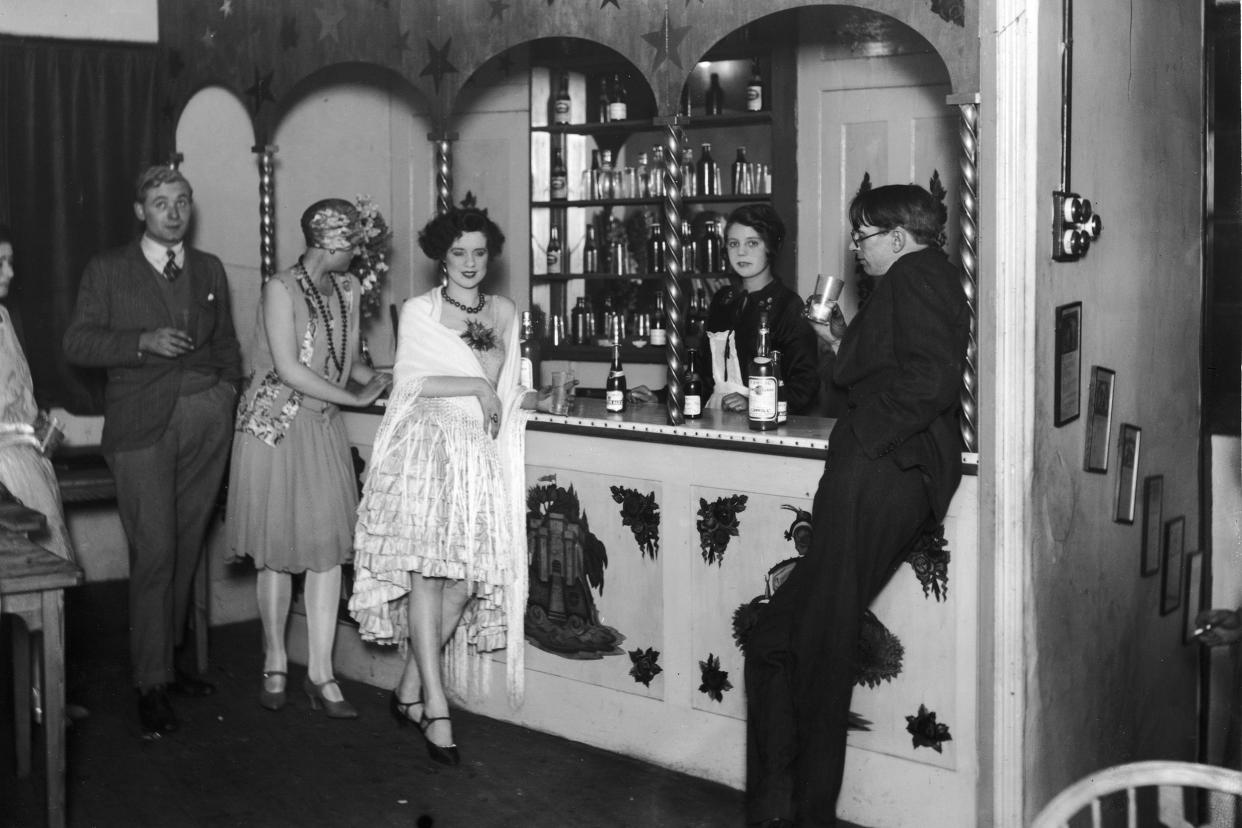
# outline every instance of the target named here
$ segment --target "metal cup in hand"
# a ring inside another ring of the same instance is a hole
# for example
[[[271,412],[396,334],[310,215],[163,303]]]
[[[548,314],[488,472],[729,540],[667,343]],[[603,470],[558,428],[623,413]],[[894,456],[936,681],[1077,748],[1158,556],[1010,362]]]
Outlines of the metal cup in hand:
[[[836,305],[845,283],[843,279],[831,276],[826,277],[818,275],[814,293],[807,300],[804,315],[810,321],[821,324],[827,324],[831,316],[833,307]]]

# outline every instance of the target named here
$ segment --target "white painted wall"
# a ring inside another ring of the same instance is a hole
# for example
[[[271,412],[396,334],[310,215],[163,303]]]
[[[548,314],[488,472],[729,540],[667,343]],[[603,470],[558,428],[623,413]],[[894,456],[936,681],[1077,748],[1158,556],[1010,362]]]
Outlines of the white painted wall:
[[[0,33],[29,36],[40,36],[73,39],[146,42],[153,43],[158,41],[158,0],[5,0],[0,5]]]

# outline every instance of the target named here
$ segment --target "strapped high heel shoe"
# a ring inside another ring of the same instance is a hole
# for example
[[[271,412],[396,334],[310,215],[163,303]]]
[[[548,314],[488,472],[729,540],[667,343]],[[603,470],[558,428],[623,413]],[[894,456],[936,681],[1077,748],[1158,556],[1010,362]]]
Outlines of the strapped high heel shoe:
[[[403,727],[413,724],[420,724],[421,720],[416,720],[409,717],[409,709],[416,705],[424,705],[421,689],[418,699],[412,702],[402,702],[399,698],[395,688],[390,695],[390,701],[389,705],[391,714],[397,721],[399,727]]]
[[[346,700],[335,701],[325,698],[323,694],[323,688],[337,682],[334,678],[320,684],[316,684],[307,676],[304,680],[303,688],[307,695],[313,710],[324,709],[329,718],[346,719],[355,719],[359,715],[357,709]]]
[[[286,687],[278,691],[267,691],[266,682],[268,678],[278,676],[285,678],[287,686],[287,675],[285,671],[272,671],[263,671],[258,703],[264,708],[273,711],[279,711],[284,707],[287,701]]]
[[[429,737],[427,732],[431,724],[436,721],[450,721],[450,717],[446,716],[440,717],[427,717],[425,711],[419,723],[429,756],[432,760],[444,765],[455,766],[460,764],[460,754],[455,744],[444,746],[434,743]]]

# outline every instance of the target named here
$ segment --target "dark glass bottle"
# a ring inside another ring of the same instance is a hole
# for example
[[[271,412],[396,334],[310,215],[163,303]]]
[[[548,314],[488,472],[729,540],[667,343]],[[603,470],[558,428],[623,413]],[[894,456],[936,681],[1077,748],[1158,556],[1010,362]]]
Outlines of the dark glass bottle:
[[[662,273],[665,269],[665,249],[664,240],[658,220],[652,220],[648,226],[647,259],[647,269],[649,273]]]
[[[732,194],[737,195],[750,194],[752,189],[749,185],[750,179],[747,173],[748,169],[748,163],[745,146],[738,146],[736,153],[736,158],[732,166]]]
[[[586,273],[595,273],[599,272],[599,266],[598,245],[596,237],[596,229],[594,224],[589,224],[586,229],[586,238],[584,243],[583,262],[583,271]]]
[[[771,353],[773,368],[777,381],[777,425],[782,425],[786,423],[788,414],[787,393],[784,377],[780,350],[773,349]]]
[[[604,123],[609,122],[609,105],[610,101],[609,82],[607,76],[601,76],[599,79],[597,100],[598,116],[599,122]]]
[[[649,337],[649,341],[652,346],[664,347],[667,343],[666,326],[666,317],[664,307],[664,294],[662,290],[656,293]]]
[[[752,68],[751,75],[746,88],[746,107],[747,111],[755,112],[762,111],[764,107],[763,82],[758,60],[752,60]]]
[[[696,271],[698,266],[697,243],[694,237],[691,222],[683,219],[681,228],[682,246],[682,266],[684,272],[691,273]]]
[[[686,419],[699,419],[702,414],[702,380],[697,368],[697,351],[692,348],[687,350],[687,369],[684,390],[684,396],[683,413]]]
[[[715,273],[719,271],[721,243],[717,222],[713,220],[708,222],[704,236],[700,259],[700,270],[705,273]]]
[[[687,118],[692,115],[692,105],[689,82],[687,82],[682,91],[680,101],[679,110],[678,114]]]
[[[586,297],[578,297],[575,305],[571,312],[571,342],[576,345],[593,344],[593,335],[588,325],[589,312],[586,303]]]
[[[562,150],[559,146],[553,149],[553,156],[550,181],[550,196],[552,200],[565,200],[568,195],[568,176]]]
[[[626,411],[627,406],[627,388],[625,376],[621,361],[620,348],[620,341],[614,341],[612,348],[612,360],[606,383],[606,411],[617,413]]]
[[[723,108],[723,91],[720,84],[719,75],[716,73],[711,73],[710,81],[705,98],[705,111],[707,115],[718,115],[722,114]]]
[[[683,148],[680,166],[682,179],[682,193],[684,197],[692,197],[697,195],[696,172],[692,148]]]
[[[622,75],[618,73],[613,76],[612,92],[609,98],[609,121],[625,121],[628,117],[628,93]]]
[[[523,311],[521,321],[520,346],[520,384],[526,388],[538,388],[540,377],[540,345],[535,333],[531,311]]]
[[[769,331],[767,314],[765,310],[760,316],[755,354],[750,363],[748,375],[748,425],[751,430],[762,431],[774,429],[778,424],[778,384],[769,350]]]
[[[703,143],[695,172],[696,184],[696,194],[700,196],[720,195],[720,185],[719,168],[712,155],[710,143]]]
[[[562,246],[560,238],[559,227],[553,223],[550,229],[549,241],[546,249],[547,263],[547,273],[557,273],[561,272]]]
[[[567,74],[561,74],[558,89],[554,98],[552,107],[553,123],[560,124],[571,123],[571,107],[572,103],[569,91],[569,78]]]

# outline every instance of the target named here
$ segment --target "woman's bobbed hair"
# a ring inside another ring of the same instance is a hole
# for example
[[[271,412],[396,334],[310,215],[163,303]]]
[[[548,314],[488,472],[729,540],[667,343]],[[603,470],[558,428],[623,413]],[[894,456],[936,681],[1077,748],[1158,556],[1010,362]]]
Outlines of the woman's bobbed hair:
[[[474,207],[458,207],[436,216],[426,223],[419,233],[418,240],[420,248],[433,261],[443,261],[448,251],[459,237],[468,232],[482,232],[486,238],[488,254],[492,257],[498,256],[502,250],[505,238],[503,233],[497,224],[488,217],[486,210]]]
[[[765,243],[770,264],[776,261],[786,234],[785,225],[774,208],[765,203],[754,203],[741,206],[732,211],[726,220],[725,231],[726,238],[731,226],[737,224],[753,229]]]

